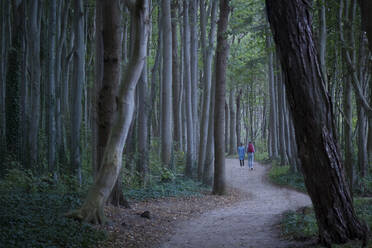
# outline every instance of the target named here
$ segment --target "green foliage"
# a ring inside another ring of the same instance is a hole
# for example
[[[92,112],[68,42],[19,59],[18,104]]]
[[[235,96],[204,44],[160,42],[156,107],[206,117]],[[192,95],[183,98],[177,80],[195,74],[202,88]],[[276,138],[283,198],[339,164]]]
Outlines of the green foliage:
[[[315,214],[312,208],[305,207],[307,208],[301,208],[299,212],[291,211],[285,212],[281,224],[281,231],[283,236],[293,239],[298,240],[304,240],[309,239],[317,235],[318,229],[316,221]]]
[[[315,214],[313,208],[306,207],[301,209],[298,211],[289,211],[285,213],[283,218],[281,222],[281,227],[282,235],[288,238],[298,240],[304,240],[314,238],[318,235],[318,227],[317,227]],[[360,220],[365,220],[371,230],[372,224],[372,198],[359,198],[354,200],[354,206],[357,214]],[[354,243],[336,247],[358,247]]]
[[[142,200],[150,198],[172,197],[183,196],[187,196],[200,195],[204,191],[210,190],[210,188],[202,185],[201,183],[192,180],[185,177],[177,177],[172,181],[164,182],[160,182],[154,183],[145,188],[131,189],[126,188],[124,193],[128,198],[138,200]]]
[[[365,178],[360,178],[358,183],[359,184],[354,187],[354,193],[355,193],[359,196],[372,196],[372,174],[370,171],[366,176]]]
[[[290,167],[288,166],[281,166],[273,165],[269,173],[269,177],[272,182],[279,185],[292,187],[303,192],[306,192],[306,188],[304,183],[304,179],[302,175],[298,173],[294,173],[290,171]]]
[[[105,239],[106,237],[105,233],[96,230],[91,226],[87,224],[82,224],[71,219],[66,218],[62,215],[72,208],[77,208],[81,203],[79,194],[75,193],[68,194],[48,193],[30,193],[22,191],[4,191],[0,193],[0,244],[4,247],[90,247]]]

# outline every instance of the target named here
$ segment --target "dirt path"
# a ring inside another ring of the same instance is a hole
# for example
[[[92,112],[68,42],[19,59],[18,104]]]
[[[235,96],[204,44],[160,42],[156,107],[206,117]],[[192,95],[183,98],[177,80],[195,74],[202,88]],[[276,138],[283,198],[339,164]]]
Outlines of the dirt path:
[[[295,243],[291,243],[287,241],[278,239],[278,228],[274,226],[280,220],[280,214],[289,209],[294,210],[300,207],[312,204],[307,195],[291,190],[277,187],[270,184],[265,178],[267,168],[259,164],[255,163],[253,171],[248,170],[247,165],[241,169],[238,159],[227,159],[226,164],[227,180],[229,185],[235,188],[242,190],[248,194],[248,198],[232,206],[207,212],[197,218],[177,224],[175,233],[167,242],[159,247],[163,248],[235,248],[242,247],[246,248],[250,247],[254,248],[263,247],[295,247]]]

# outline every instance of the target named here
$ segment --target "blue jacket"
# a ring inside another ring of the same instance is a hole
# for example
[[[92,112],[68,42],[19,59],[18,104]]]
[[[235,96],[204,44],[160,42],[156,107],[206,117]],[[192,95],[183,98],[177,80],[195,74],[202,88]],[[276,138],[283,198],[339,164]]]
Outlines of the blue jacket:
[[[244,160],[245,154],[245,147],[243,146],[239,146],[238,148],[238,152],[239,158],[240,160]]]

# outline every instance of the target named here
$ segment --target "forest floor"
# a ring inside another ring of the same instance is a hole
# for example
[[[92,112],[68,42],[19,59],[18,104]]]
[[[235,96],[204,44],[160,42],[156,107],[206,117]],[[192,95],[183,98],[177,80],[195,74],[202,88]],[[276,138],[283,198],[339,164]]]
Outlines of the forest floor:
[[[301,207],[312,205],[308,195],[289,189],[272,185],[266,178],[269,167],[255,163],[254,170],[248,170],[248,166],[240,167],[238,159],[226,159],[226,174],[230,193],[226,196],[215,196],[208,194],[190,197],[157,199],[134,203],[131,210],[111,207],[105,209],[113,222],[104,228],[110,233],[110,239],[99,247],[119,247],[148,248],[152,247],[169,248],[192,248],[253,247],[304,247],[304,243],[285,240],[280,237],[280,229],[278,224],[284,211],[295,210]],[[145,211],[150,211],[150,219],[139,216]]]

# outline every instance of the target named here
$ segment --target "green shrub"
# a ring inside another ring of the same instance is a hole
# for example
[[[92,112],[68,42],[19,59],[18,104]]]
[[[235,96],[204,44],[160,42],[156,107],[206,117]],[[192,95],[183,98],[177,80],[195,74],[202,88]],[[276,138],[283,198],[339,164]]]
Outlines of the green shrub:
[[[202,184],[194,181],[190,179],[183,177],[177,177],[172,181],[154,183],[145,188],[130,189],[126,188],[124,193],[128,198],[136,200],[142,200],[152,198],[170,197],[181,196],[185,196],[200,195],[204,191],[210,190],[210,188],[202,185]]]
[[[0,244],[4,247],[92,247],[100,241],[106,239],[106,234],[96,230],[87,224],[83,224],[63,216],[68,211],[81,205],[80,195],[76,194],[65,194],[65,195],[54,193],[27,193],[23,191],[8,191],[6,192],[0,192]]]
[[[290,167],[288,166],[281,166],[273,165],[269,173],[269,179],[274,183],[279,185],[288,186],[292,187],[303,192],[306,192],[306,188],[304,183],[304,179],[302,175],[298,173],[294,173],[290,171]]]

